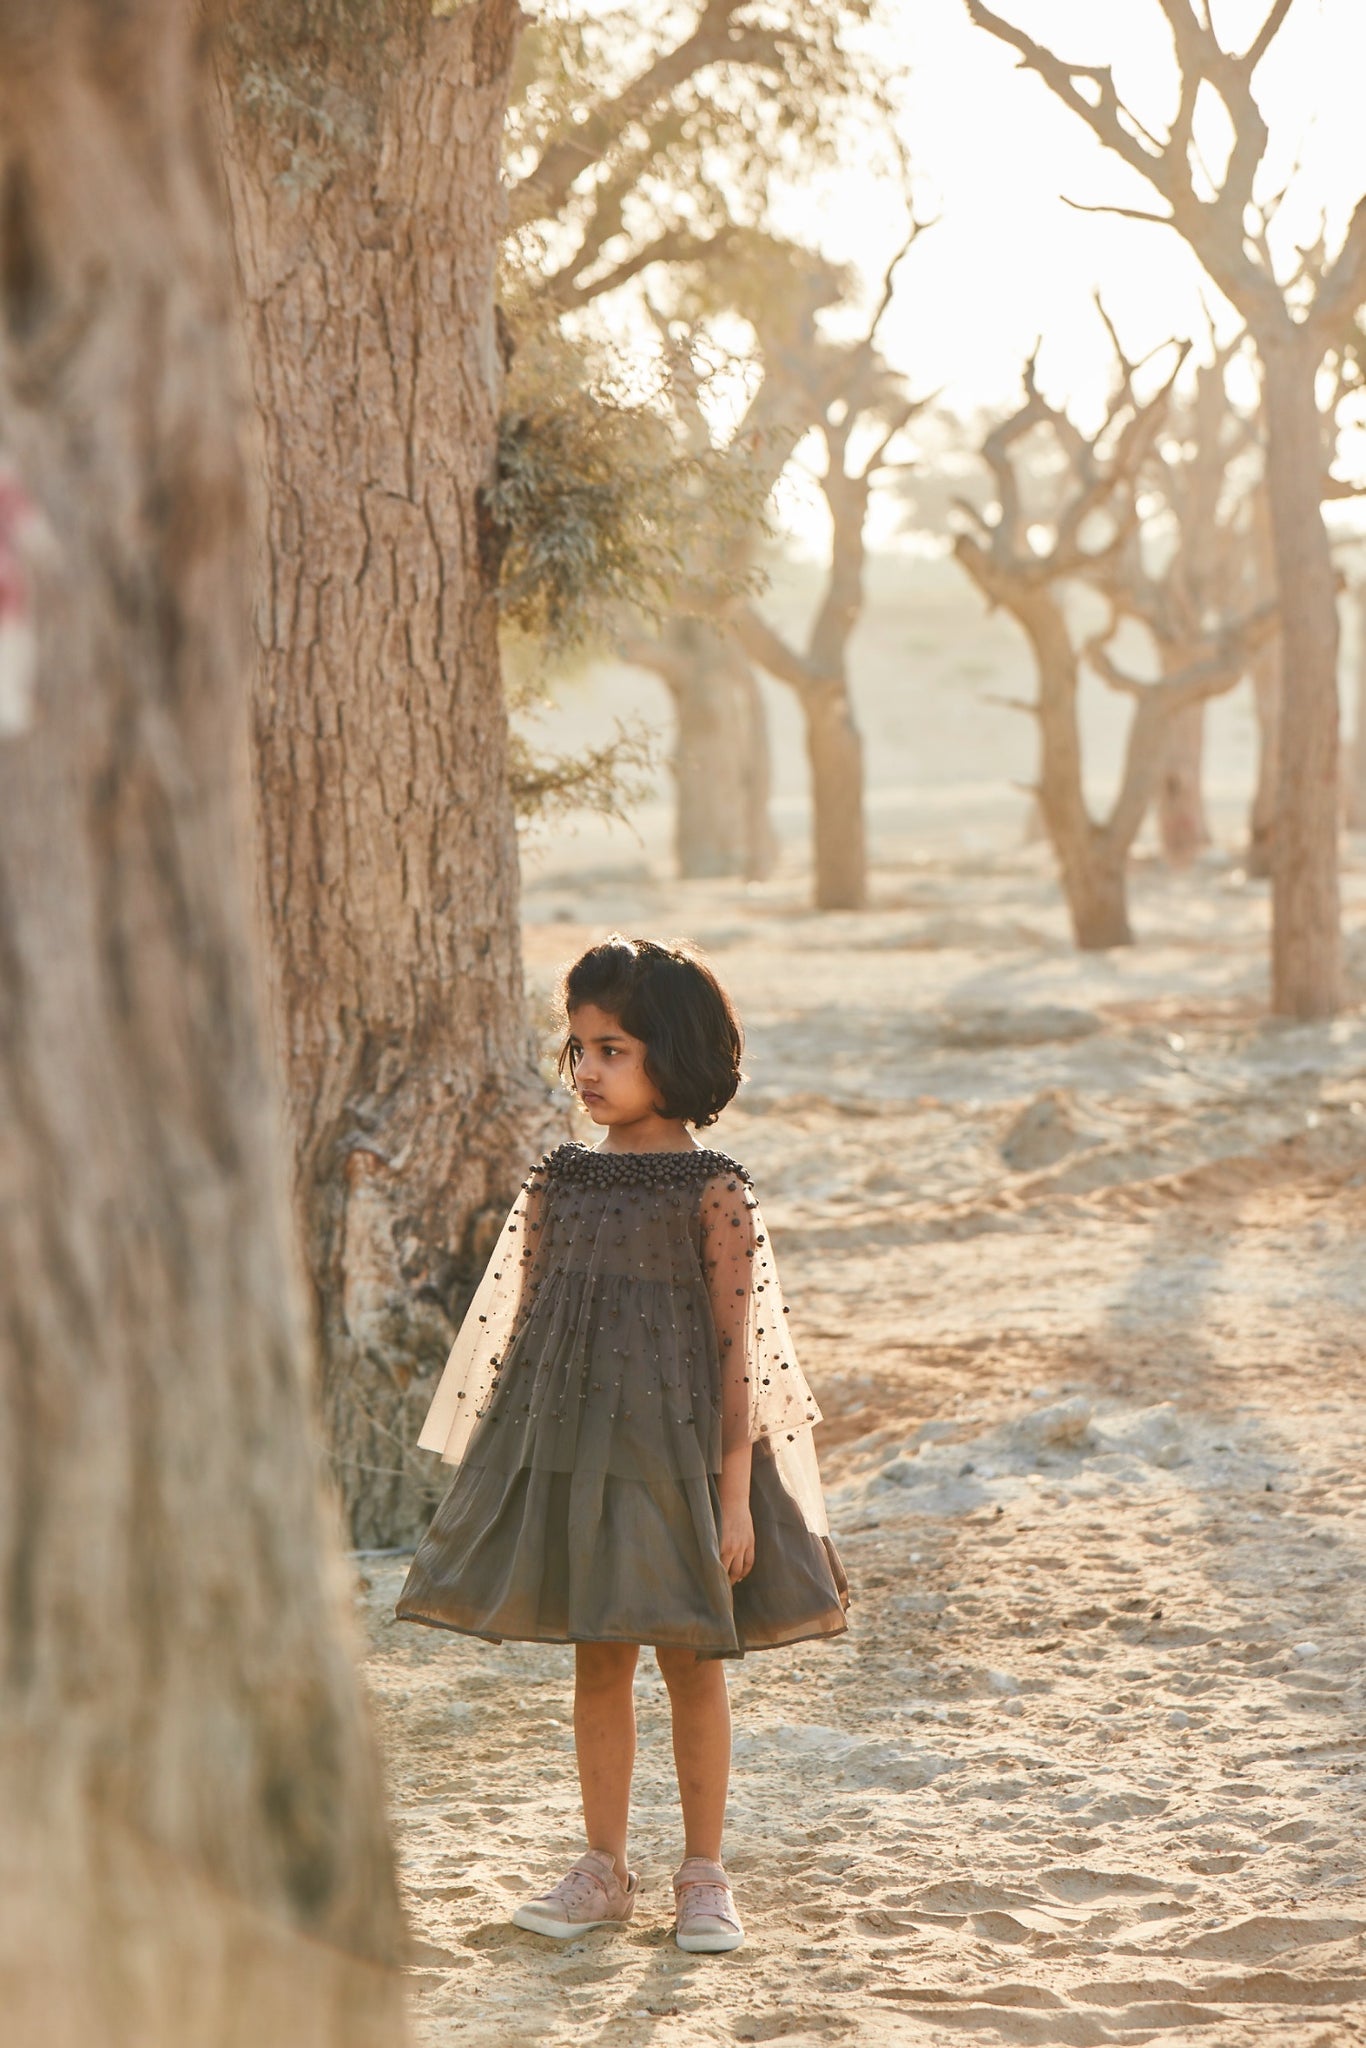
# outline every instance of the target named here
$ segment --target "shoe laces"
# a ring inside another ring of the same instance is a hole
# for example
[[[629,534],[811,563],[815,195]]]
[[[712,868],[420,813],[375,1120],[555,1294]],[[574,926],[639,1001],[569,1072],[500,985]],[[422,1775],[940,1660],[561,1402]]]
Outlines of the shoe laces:
[[[546,1896],[546,1903],[555,1902],[569,1908],[590,1904],[595,1891],[610,1901],[610,1892],[606,1881],[593,1870],[576,1865]]]
[[[713,1917],[737,1926],[730,1889],[724,1882],[705,1879],[682,1880],[678,1886],[678,1904],[680,1917],[686,1919]]]

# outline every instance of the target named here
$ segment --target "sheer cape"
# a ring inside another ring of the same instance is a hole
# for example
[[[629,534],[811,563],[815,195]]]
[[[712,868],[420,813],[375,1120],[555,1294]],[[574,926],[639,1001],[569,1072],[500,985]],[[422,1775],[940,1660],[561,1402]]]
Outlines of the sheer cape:
[[[828,1531],[812,1437],[820,1413],[794,1353],[772,1248],[748,1174],[734,1160],[710,1150],[634,1155],[563,1145],[532,1169],[513,1207],[451,1352],[419,1440],[456,1470],[415,1557],[398,1608],[400,1617],[504,1640],[641,1642],[692,1647],[701,1656],[723,1656],[844,1631],[848,1588]],[[754,1566],[733,1587],[720,1559],[722,1459],[747,1441],[751,1447],[749,1501],[755,1534]]]
[[[553,1267],[544,1238],[548,1186],[577,1182],[630,1195],[640,1190],[700,1190],[701,1258],[707,1277],[724,1383],[745,1408],[745,1432],[751,1442],[768,1442],[783,1481],[813,1533],[829,1534],[812,1432],[822,1415],[791,1344],[789,1316],[761,1209],[747,1170],[726,1155],[699,1147],[690,1153],[610,1154],[565,1144],[536,1163],[521,1187],[447,1360],[417,1443],[459,1466],[496,1392],[505,1362],[528,1319],[539,1283]],[[636,1241],[654,1234],[633,1215],[633,1233],[605,1231],[593,1223],[560,1251],[559,1274],[576,1270],[587,1283],[634,1268],[631,1276],[649,1281],[676,1277],[659,1269],[671,1263],[656,1244]]]

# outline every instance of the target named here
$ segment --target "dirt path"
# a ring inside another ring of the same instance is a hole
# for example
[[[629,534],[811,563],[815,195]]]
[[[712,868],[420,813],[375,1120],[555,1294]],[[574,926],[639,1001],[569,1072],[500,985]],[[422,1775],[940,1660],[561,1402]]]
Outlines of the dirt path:
[[[510,1905],[555,1876],[579,1845],[564,1651],[477,1645],[390,1621],[402,1564],[364,1561],[361,1591],[417,1950],[414,2005],[423,2044],[813,2042],[1204,2043],[1333,2048],[1366,2040],[1366,1421],[1360,1353],[1366,1213],[1366,1024],[1288,1031],[1259,1023],[1260,907],[1198,889],[1147,883],[1148,946],[1121,962],[1077,963],[1056,930],[1046,881],[981,869],[885,884],[883,907],[864,919],[807,919],[789,895],[579,884],[567,923],[553,883],[531,890],[527,961],[538,986],[585,930],[620,920],[709,942],[748,1014],[754,1084],[716,1138],[748,1163],[766,1200],[800,1342],[829,1418],[822,1457],[857,1603],[849,1639],[750,1659],[733,1674],[737,1764],[728,1847],[751,1943],[729,1959],[683,1958],[671,1942],[668,1879],[678,1848],[664,1696],[652,1664],[642,1670],[636,1849],[647,1887],[632,1930],[556,1947],[508,1927]]]

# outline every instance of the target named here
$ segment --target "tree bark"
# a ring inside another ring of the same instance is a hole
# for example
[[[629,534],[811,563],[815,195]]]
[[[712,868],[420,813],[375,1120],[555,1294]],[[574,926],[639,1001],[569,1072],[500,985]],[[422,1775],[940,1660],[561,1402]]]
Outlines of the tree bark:
[[[232,35],[222,74],[229,185],[264,436],[269,505],[267,590],[259,610],[255,742],[263,891],[295,1154],[296,1202],[320,1336],[325,1419],[350,1528],[358,1544],[396,1544],[420,1529],[440,1482],[409,1452],[458,1319],[528,1152],[543,1096],[531,1065],[522,1007],[514,820],[505,771],[506,726],[497,650],[498,543],[481,496],[494,475],[502,369],[494,317],[494,267],[504,212],[499,181],[501,130],[520,14],[515,0],[473,0],[448,19],[390,0],[363,39],[340,13],[332,36],[309,44],[305,70],[284,29],[311,16],[303,0],[262,18],[255,0],[231,0]],[[310,92],[331,126],[277,114]],[[249,88],[272,65],[284,86],[273,100]]]
[[[1337,848],[1339,717],[1337,686],[1338,628],[1331,550],[1322,514],[1322,428],[1314,387],[1324,345],[1319,337],[1295,329],[1290,336],[1255,334],[1264,372],[1267,481],[1280,601],[1283,692],[1276,832],[1272,864],[1272,1010],[1305,1020],[1333,1015],[1343,1000]]]
[[[304,1331],[260,1029],[246,870],[247,418],[199,22],[178,0],[132,0],[115,11],[51,0],[0,12],[0,439],[54,539],[33,577],[38,686],[33,721],[0,740],[0,1775],[0,1963],[6,2048],[223,2048],[230,2042],[357,2048],[400,2042],[399,1920],[377,1769],[339,1605],[335,1530],[320,1497]]]
[[[757,679],[733,637],[695,618],[669,620],[657,641],[632,641],[624,651],[629,660],[654,670],[668,686],[675,708],[675,742],[669,761],[675,784],[674,846],[678,874],[685,879],[732,876],[761,881],[772,872],[777,848],[770,815],[771,767],[766,714]]]
[[[1083,951],[1101,951],[1132,944],[1133,936],[1127,908],[1127,849],[1122,852],[1102,828],[1090,826],[1091,845],[1069,845],[1065,861],[1068,900],[1077,947]]]
[[[1349,827],[1357,832],[1366,829],[1366,585],[1358,583],[1351,591],[1355,630],[1355,727],[1345,801],[1346,820]]]
[[[1258,732],[1257,780],[1250,812],[1245,866],[1249,876],[1268,880],[1272,872],[1280,765],[1281,685],[1282,661],[1280,645],[1276,640],[1254,659],[1252,673],[1255,712]]]
[[[800,693],[806,724],[807,753],[810,766],[813,815],[814,901],[819,910],[859,910],[867,904],[867,857],[864,812],[862,743],[844,682],[809,683]]]
[[[1156,819],[1163,856],[1174,867],[1188,867],[1210,843],[1203,791],[1205,705],[1199,702],[1174,714],[1168,723],[1156,805]]]
[[[1160,751],[1151,719],[1130,731],[1123,797],[1127,820],[1123,833],[1095,824],[1086,807],[1080,730],[1077,713],[1078,659],[1060,601],[1045,585],[1004,575],[972,536],[960,534],[954,552],[990,604],[1006,605],[1030,642],[1038,678],[1039,778],[1035,791],[1037,813],[1054,852],[1077,946],[1083,950],[1102,950],[1133,942],[1127,909],[1127,856],[1155,783]],[[1127,817],[1138,798],[1137,816]]]

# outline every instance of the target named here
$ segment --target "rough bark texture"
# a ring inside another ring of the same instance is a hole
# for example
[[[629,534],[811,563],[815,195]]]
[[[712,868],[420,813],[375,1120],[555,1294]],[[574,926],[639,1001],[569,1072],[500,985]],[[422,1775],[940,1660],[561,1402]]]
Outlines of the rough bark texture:
[[[195,15],[176,0],[137,0],[115,10],[52,0],[0,11],[0,440],[53,535],[34,577],[38,659],[35,721],[0,741],[0,1869],[0,1999],[6,2048],[378,2047],[403,2037],[395,1959],[401,1938],[377,1769],[350,1656],[332,1519],[322,1502],[302,1308],[290,1266],[287,1203],[260,1035],[246,855],[247,578],[252,555],[243,467],[247,401],[233,336],[232,277]]]
[[[802,694],[813,805],[813,853],[816,908],[821,909],[860,909],[867,903],[867,862],[862,744],[847,683],[842,679],[810,685]]]
[[[1304,334],[1280,339],[1257,335],[1264,374],[1267,482],[1281,610],[1282,695],[1275,839],[1272,860],[1272,1006],[1276,1012],[1303,1019],[1330,1016],[1343,998],[1338,871],[1339,704],[1337,690],[1338,622],[1330,545],[1322,513],[1322,430],[1314,388],[1323,343]]]
[[[1203,796],[1203,774],[1205,706],[1198,702],[1176,715],[1170,722],[1159,779],[1155,814],[1163,856],[1174,866],[1186,867],[1211,843]]]
[[[1040,739],[1037,799],[1039,811],[1056,858],[1077,945],[1081,950],[1103,950],[1133,942],[1127,907],[1127,858],[1143,812],[1128,802],[1121,824],[1096,825],[1088,813],[1084,795],[1081,739],[1077,708],[1079,668],[1071,636],[1059,599],[1045,588],[1011,593],[1008,606],[1026,633],[1034,653],[1038,682],[1037,713]],[[967,536],[957,543],[959,558],[993,601],[1007,601],[981,552]],[[1160,762],[1160,741],[1155,752],[1145,744],[1139,751],[1150,789]],[[1132,730],[1128,760],[1134,761]]]
[[[1263,880],[1271,876],[1276,823],[1277,796],[1280,774],[1281,654],[1279,642],[1266,648],[1253,665],[1252,676],[1258,738],[1257,779],[1250,811],[1245,865],[1249,875]]]
[[[825,426],[829,463],[821,485],[832,515],[831,559],[824,593],[811,627],[805,652],[794,647],[750,605],[739,606],[734,625],[741,648],[770,673],[794,690],[802,710],[811,775],[813,890],[814,907],[823,910],[857,910],[867,903],[867,848],[862,748],[849,681],[849,645],[864,606],[865,530],[871,478],[882,451],[861,474],[845,475],[843,465],[846,425]]]
[[[270,537],[254,719],[263,890],[294,1145],[297,1207],[320,1333],[325,1417],[352,1533],[359,1544],[398,1543],[419,1529],[438,1483],[410,1452],[435,1376],[532,1140],[539,1100],[523,1027],[514,825],[505,772],[505,723],[496,640],[497,541],[480,502],[493,473],[502,372],[494,321],[493,272],[503,212],[497,167],[508,80],[520,17],[514,0],[475,0],[444,21],[411,0],[387,0],[361,38],[350,13],[297,1],[272,12],[234,0],[222,76],[230,192],[265,441]],[[306,102],[318,117],[280,113]]]
[[[766,712],[754,671],[731,636],[700,619],[680,618],[668,622],[656,638],[634,637],[621,648],[624,658],[657,674],[669,690],[675,708],[675,742],[669,761],[675,784],[674,846],[678,874],[685,879],[732,876],[761,881],[772,872],[777,848],[770,815],[771,763]]]
[[[1350,593],[1355,616],[1355,685],[1354,690],[1355,724],[1345,796],[1346,821],[1352,830],[1366,830],[1366,585],[1357,584]]]

